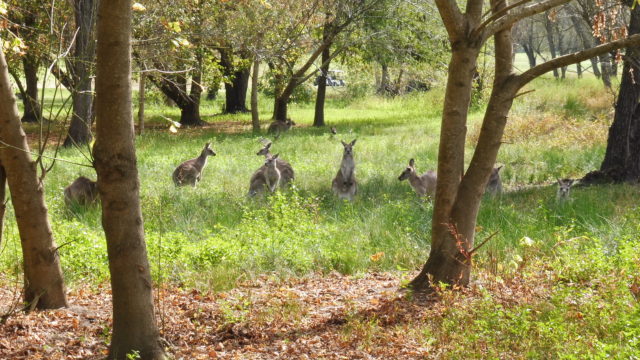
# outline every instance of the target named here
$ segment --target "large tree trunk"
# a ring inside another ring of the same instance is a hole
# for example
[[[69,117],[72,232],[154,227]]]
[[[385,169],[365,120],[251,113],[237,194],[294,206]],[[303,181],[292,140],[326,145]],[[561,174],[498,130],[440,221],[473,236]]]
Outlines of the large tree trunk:
[[[274,107],[275,107],[273,119],[277,121],[286,121],[288,114],[288,104],[290,96],[285,94],[279,96],[275,99],[275,103]]]
[[[640,48],[628,48],[624,58],[623,73],[616,105],[614,119],[609,131],[606,153],[600,169],[616,182],[621,182],[625,181],[636,182],[640,181],[640,107],[639,103],[640,95],[640,68],[636,65],[640,63]],[[629,30],[629,36],[640,33],[640,7],[636,6],[631,11]]]
[[[260,63],[258,59],[256,58],[253,63],[251,91],[251,102],[252,126],[254,132],[256,133],[260,132],[260,125],[258,103],[258,97],[259,69]]]
[[[324,109],[326,94],[326,87],[327,89],[326,81],[330,64],[330,48],[328,45],[322,52],[321,60],[320,75],[318,78],[317,93],[315,106],[315,110],[313,126],[318,127],[325,126],[324,113]],[[327,36],[325,33],[325,37]]]
[[[71,62],[74,87],[72,91],[73,114],[67,136],[63,145],[65,147],[77,146],[89,143],[92,137],[91,133],[93,96],[91,82],[91,70],[95,55],[95,51],[93,31],[95,22],[97,0],[74,0],[74,9],[77,32],[76,37],[74,56]]]
[[[39,104],[38,83],[38,71],[40,62],[35,56],[28,54],[23,57],[23,66],[26,83],[26,97],[23,99],[24,109],[23,117],[21,119],[22,122],[38,122],[41,120],[42,112]]]
[[[461,249],[468,250],[469,242],[463,241],[458,249],[453,225],[452,211],[463,172],[467,116],[469,108],[472,83],[476,68],[476,63],[479,50],[460,40],[452,50],[452,54],[450,62],[443,111],[438,160],[438,176],[432,225],[432,231],[431,250],[427,261],[420,274],[410,283],[410,287],[419,291],[430,288],[430,278],[434,283],[442,282],[453,284],[464,284],[468,283],[470,272],[470,267],[461,256]]]
[[[8,145],[0,148],[0,160],[6,171],[21,242],[23,254],[24,278],[25,285],[24,294],[24,301],[40,309],[58,308],[67,306],[64,283],[57,248],[53,238],[44,197],[43,185],[38,176],[35,163],[31,157],[30,151],[25,134],[21,126],[18,111],[13,93],[10,86],[8,72],[4,54],[0,51],[0,139]]]
[[[136,164],[131,98],[131,64],[130,59],[131,3],[127,0],[101,1],[99,6],[97,28],[96,121],[96,141],[93,149],[102,209],[102,222],[106,238],[111,280],[113,307],[113,330],[108,359],[128,359],[129,355],[137,351],[141,359],[164,359],[164,352],[159,342],[159,334],[153,309],[152,284],[146,248],[139,194],[140,186]]]
[[[233,56],[230,49],[220,49],[221,58],[220,59],[220,63],[226,76],[232,80],[225,82],[225,104],[224,113],[229,113],[248,112],[246,105],[246,97],[248,86],[250,72],[250,68],[245,68],[239,69],[234,65]]]

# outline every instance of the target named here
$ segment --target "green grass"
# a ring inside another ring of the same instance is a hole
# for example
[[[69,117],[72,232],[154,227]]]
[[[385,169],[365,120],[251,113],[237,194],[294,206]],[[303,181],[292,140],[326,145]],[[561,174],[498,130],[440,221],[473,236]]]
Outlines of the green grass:
[[[222,289],[232,287],[237,281],[267,272],[283,276],[298,275],[314,271],[354,273],[369,270],[414,269],[424,262],[428,253],[432,203],[417,198],[406,182],[398,182],[397,177],[411,158],[415,158],[419,171],[434,170],[436,163],[442,96],[442,88],[430,92],[391,99],[370,96],[345,103],[344,94],[339,91],[331,93],[326,112],[327,123],[337,127],[339,134],[331,138],[327,130],[309,127],[313,117],[313,104],[292,104],[290,115],[300,125],[273,143],[272,150],[291,163],[296,171],[295,190],[258,200],[247,199],[248,179],[263,160],[254,154],[261,146],[258,136],[248,132],[226,133],[218,131],[216,124],[232,123],[233,127],[249,127],[250,115],[212,116],[222,101],[205,102],[202,112],[213,127],[202,130],[184,129],[175,134],[162,130],[149,131],[136,139],[145,229],[154,277],[205,288]],[[626,215],[636,209],[630,198],[638,195],[638,188],[619,186],[577,189],[572,202],[562,205],[555,203],[555,188],[552,183],[556,177],[574,177],[596,168],[603,154],[602,130],[594,130],[598,140],[562,146],[566,133],[563,129],[538,136],[524,136],[504,145],[498,160],[506,165],[502,176],[508,192],[498,199],[486,199],[479,216],[480,238],[495,231],[497,235],[479,258],[478,264],[488,263],[490,256],[506,261],[522,252],[519,242],[525,235],[552,248],[560,228],[604,239],[615,233]],[[58,244],[66,278],[71,283],[100,283],[108,277],[104,237],[100,225],[100,209],[65,209],[61,190],[80,174],[95,178],[91,169],[59,161],[46,179],[46,195],[55,237]],[[524,119],[524,125],[513,132],[526,132],[529,117],[551,117],[550,123],[570,121],[576,125],[570,129],[577,138],[593,120],[581,115],[583,110],[597,116],[599,110],[577,95],[586,89],[595,96],[606,97],[606,93],[594,79],[571,79],[563,83],[542,80],[533,84],[536,92],[518,99],[514,106],[513,121]],[[355,148],[359,194],[354,204],[338,201],[330,192],[330,182],[338,168],[342,152],[341,139],[348,141],[358,138]],[[182,161],[196,156],[208,140],[219,156],[211,157],[198,188],[174,188],[170,173]],[[18,273],[19,245],[14,219],[9,211],[1,267]],[[148,114],[151,119],[167,116],[178,118],[176,109],[151,103]],[[87,162],[77,149],[63,150],[57,156],[73,162]],[[261,117],[268,120],[271,102],[261,101]],[[470,138],[482,114],[471,114]],[[375,262],[369,256],[381,252],[385,255]],[[519,189],[533,184],[540,187]]]

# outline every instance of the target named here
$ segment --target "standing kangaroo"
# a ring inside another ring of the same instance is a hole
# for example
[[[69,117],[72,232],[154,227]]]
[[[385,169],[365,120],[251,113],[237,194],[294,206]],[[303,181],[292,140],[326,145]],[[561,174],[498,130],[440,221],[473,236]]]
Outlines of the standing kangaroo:
[[[172,175],[173,181],[176,186],[192,185],[194,188],[201,179],[203,170],[207,162],[208,156],[215,156],[216,154],[210,147],[210,143],[207,142],[200,155],[196,158],[188,160],[180,164],[174,171]]]
[[[426,196],[424,195],[432,196],[435,194],[437,178],[436,172],[432,170],[428,171],[420,176],[416,172],[414,159],[410,159],[409,164],[399,177],[398,180],[402,181],[403,180],[408,179],[410,185],[419,196]]]
[[[351,143],[346,143],[341,140],[344,150],[341,165],[339,170],[332,182],[332,191],[341,199],[346,199],[352,202],[357,192],[357,182],[355,176],[355,164],[353,156],[353,147],[356,142],[355,138]]]
[[[292,167],[289,163],[282,159],[278,158],[276,166],[279,171],[281,176],[280,183],[280,187],[286,187],[290,182],[294,180],[295,176],[294,171]],[[259,155],[264,155],[266,159],[271,156],[270,149],[272,143],[268,142],[262,149],[258,151],[256,155],[261,156]]]
[[[85,206],[92,204],[97,200],[98,194],[97,183],[83,176],[80,176],[71,184],[64,189],[64,196],[65,204],[70,207],[74,204]]]
[[[504,167],[500,166],[496,168],[493,168],[485,190],[485,193],[492,195],[500,195],[503,191],[500,174],[500,170]]]
[[[252,197],[263,192],[266,188],[271,192],[275,191],[281,179],[281,174],[277,167],[279,154],[274,155],[266,155],[265,164],[258,169],[252,176],[250,180],[250,186],[248,196]]]

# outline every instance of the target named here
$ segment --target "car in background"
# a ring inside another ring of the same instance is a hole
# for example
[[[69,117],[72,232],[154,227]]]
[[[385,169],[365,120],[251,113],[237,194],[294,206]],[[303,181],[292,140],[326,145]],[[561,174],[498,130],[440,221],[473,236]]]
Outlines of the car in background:
[[[346,86],[346,84],[343,78],[344,78],[344,71],[340,70],[330,70],[327,72],[326,81],[326,85],[329,86]],[[314,84],[316,86],[319,84],[322,79],[322,76],[318,76],[315,81]]]

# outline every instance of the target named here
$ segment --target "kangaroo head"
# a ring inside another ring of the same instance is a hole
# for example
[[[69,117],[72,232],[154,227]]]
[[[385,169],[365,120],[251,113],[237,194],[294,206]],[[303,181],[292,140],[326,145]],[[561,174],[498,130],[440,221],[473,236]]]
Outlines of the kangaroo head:
[[[289,119],[288,120],[287,118],[286,123],[287,128],[290,128],[291,126],[295,126],[296,124],[293,120]]]
[[[401,181],[409,178],[412,173],[415,173],[415,163],[414,159],[410,159],[409,164],[401,174],[398,179],[399,180]]]
[[[489,182],[493,181],[497,181],[500,177],[499,171],[503,168],[503,165],[500,166],[496,168],[493,168],[490,177]]]
[[[202,152],[203,155],[208,156],[215,156],[216,154],[214,150],[210,148],[210,143],[206,143],[206,144]]]
[[[277,163],[277,159],[279,155],[280,154],[276,154],[272,156],[271,155],[267,155],[265,162],[266,167],[271,168],[276,168]]]
[[[270,154],[270,148],[272,144],[273,143],[269,143],[265,145],[264,146],[264,147],[255,154],[259,156],[263,155],[266,156],[269,154]]]
[[[350,143],[346,143],[343,141],[341,141],[342,144],[344,148],[344,155],[352,155],[353,153],[353,147],[355,144],[357,139],[355,139]]]
[[[574,183],[574,179],[559,179],[557,180],[558,186],[558,190],[557,194],[559,198],[567,198],[569,195],[571,187]]]

